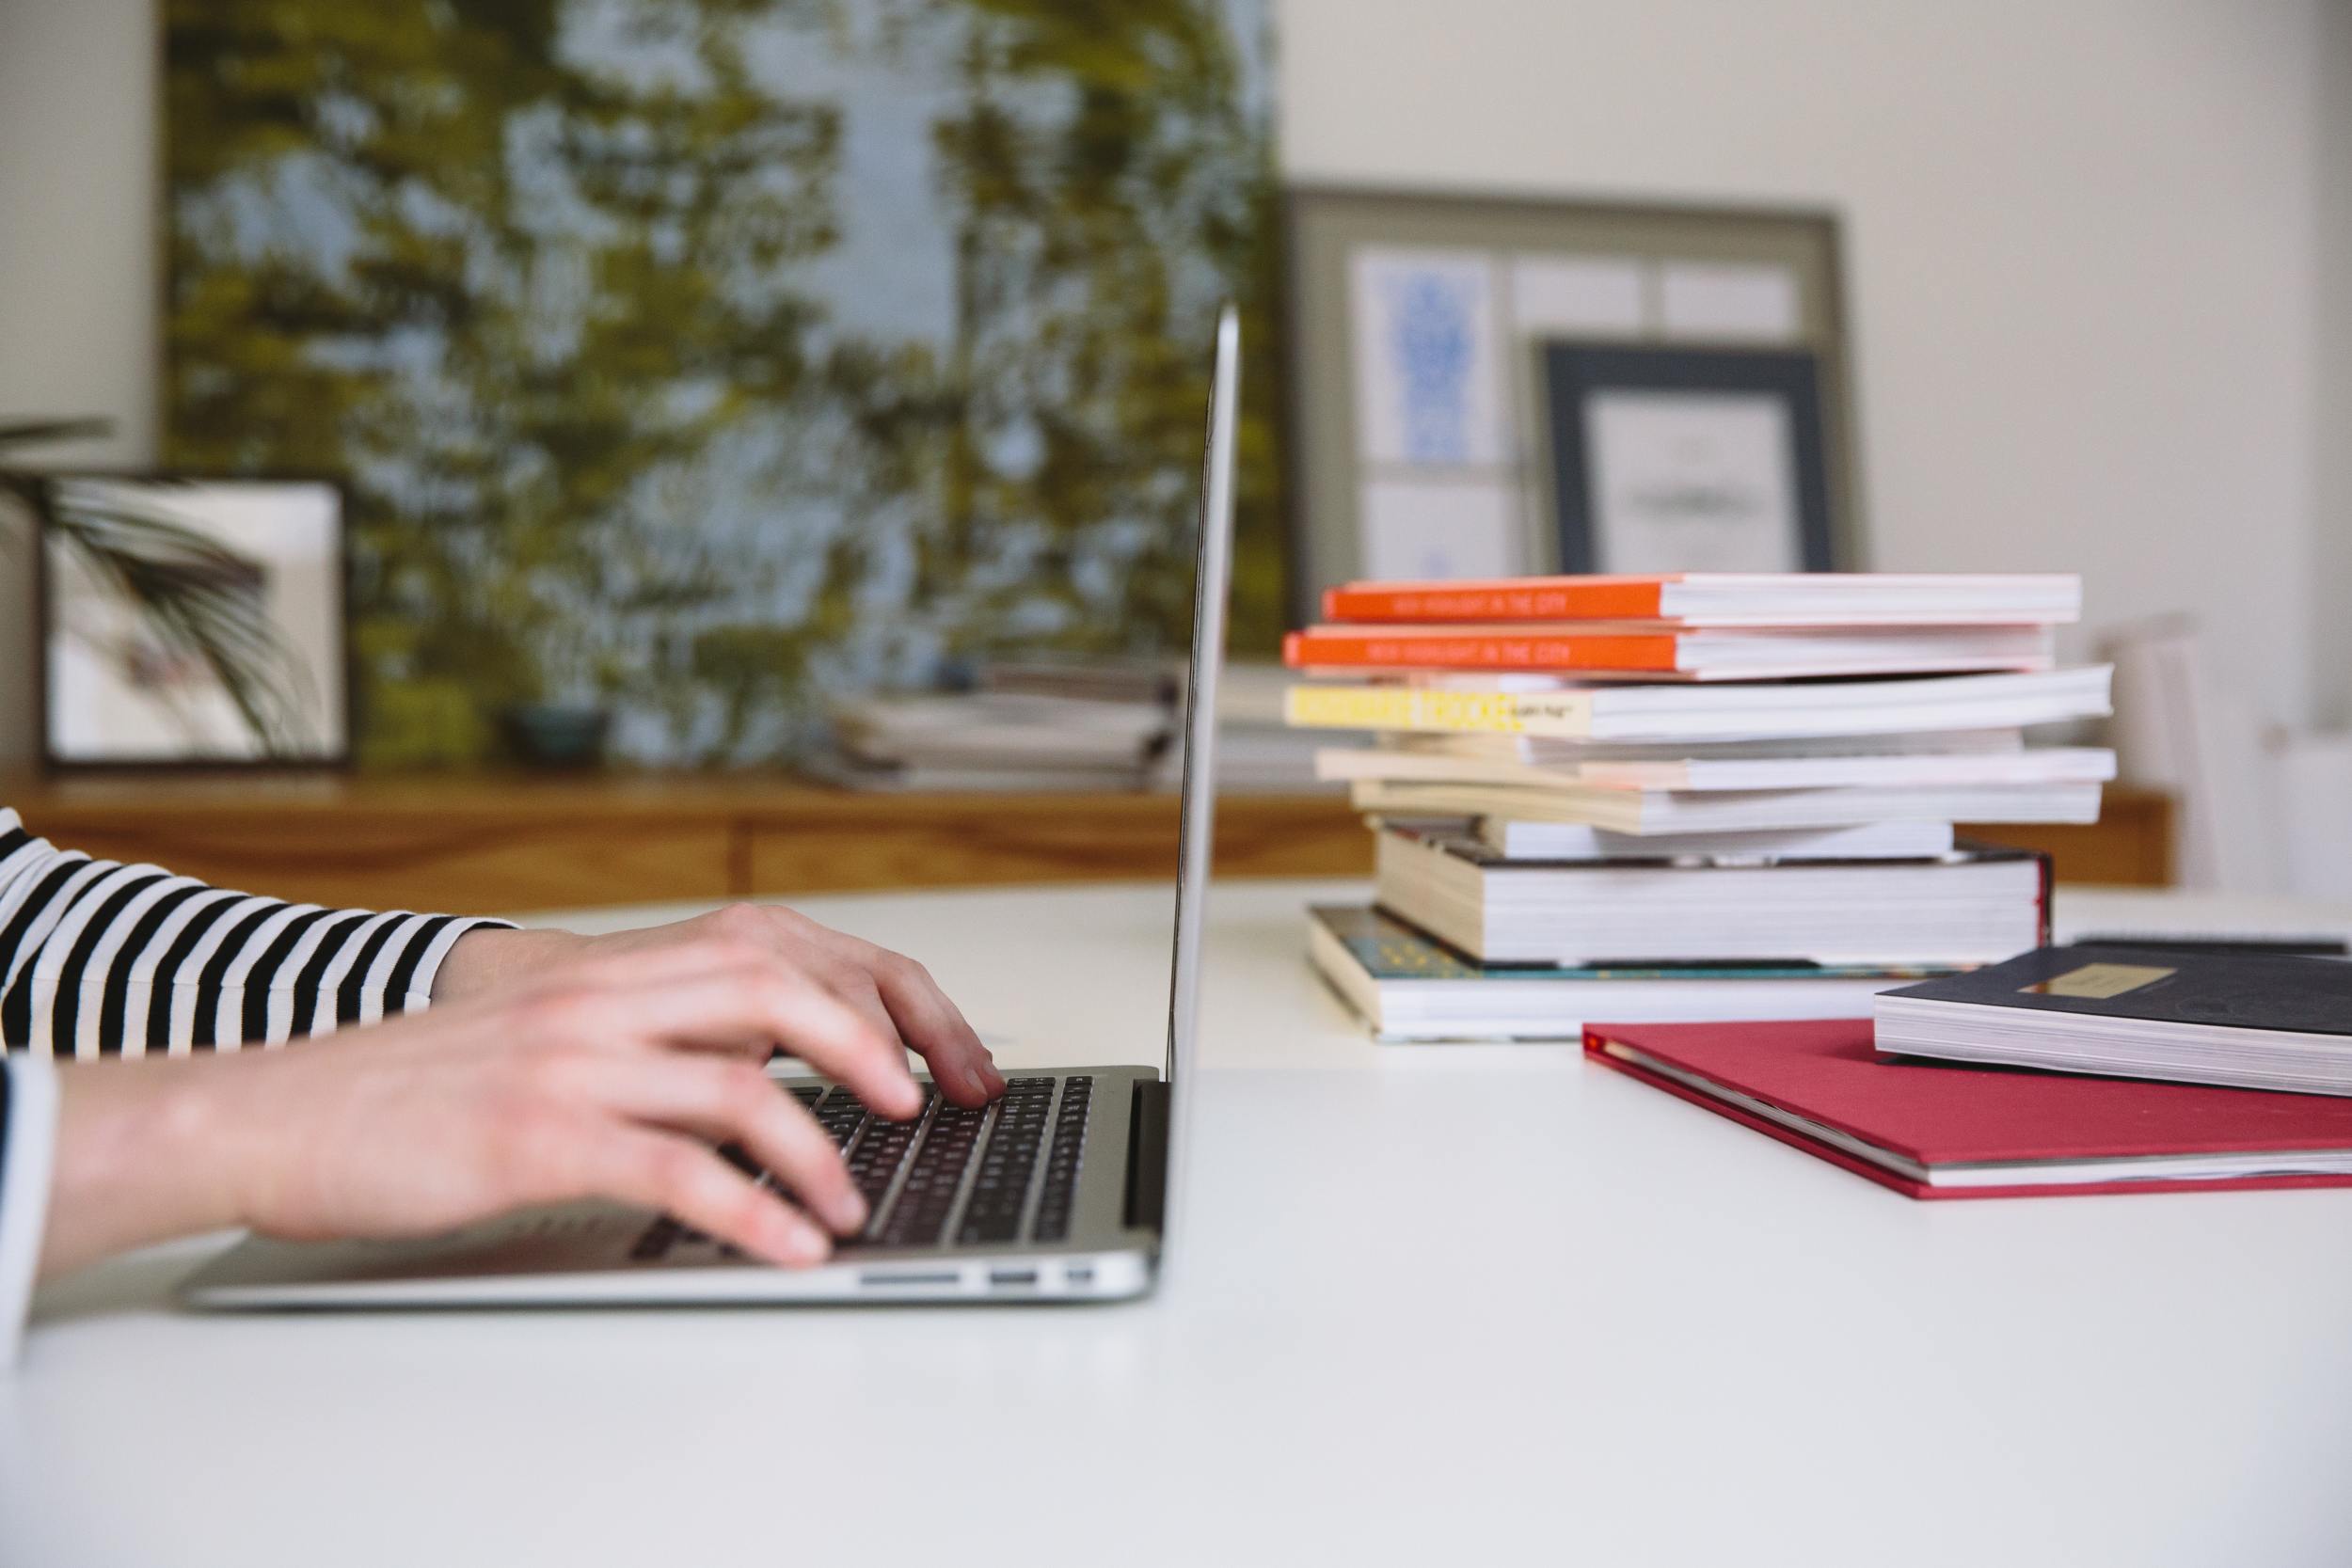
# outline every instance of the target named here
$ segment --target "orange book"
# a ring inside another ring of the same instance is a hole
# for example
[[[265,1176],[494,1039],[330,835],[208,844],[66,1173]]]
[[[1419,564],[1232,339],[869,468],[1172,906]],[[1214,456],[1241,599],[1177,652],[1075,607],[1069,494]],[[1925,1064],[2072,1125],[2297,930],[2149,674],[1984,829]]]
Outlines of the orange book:
[[[1545,626],[1483,626],[1478,628],[1397,626],[1324,626],[1288,634],[1284,647],[1285,661],[1295,668],[1357,668],[1523,671],[1585,671],[1670,673],[1677,672],[1677,636],[1673,632],[1568,635]]]
[[[1323,618],[1336,622],[1497,622],[1501,621],[1661,619],[1661,591],[1670,579],[1659,577],[1556,577],[1476,581],[1359,582],[1326,590]]]
[[[1486,625],[1325,625],[1292,633],[1285,640],[1284,659],[1292,668],[1359,672],[1537,672],[1591,678],[1786,679],[1818,676],[2048,669],[2053,662],[2054,636],[2047,625],[1692,628],[1651,621],[1610,621],[1564,626],[1543,623]]]
[[[2080,610],[2080,579],[2066,574],[1686,573],[1645,576],[1553,576],[1486,580],[1355,582],[1326,591],[1325,620],[1352,623],[1420,623],[1655,621],[1686,626],[1996,625],[2046,625],[2075,620]]]

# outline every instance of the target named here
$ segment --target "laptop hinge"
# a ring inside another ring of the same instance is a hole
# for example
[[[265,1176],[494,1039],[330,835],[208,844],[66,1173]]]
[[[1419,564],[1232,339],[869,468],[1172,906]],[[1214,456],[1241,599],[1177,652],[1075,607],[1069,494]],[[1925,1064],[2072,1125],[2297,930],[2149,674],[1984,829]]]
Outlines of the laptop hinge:
[[[1124,1223],[1128,1227],[1156,1230],[1162,1227],[1165,1212],[1168,1165],[1170,1086],[1159,1080],[1138,1080],[1134,1084],[1128,1146],[1128,1163]]]

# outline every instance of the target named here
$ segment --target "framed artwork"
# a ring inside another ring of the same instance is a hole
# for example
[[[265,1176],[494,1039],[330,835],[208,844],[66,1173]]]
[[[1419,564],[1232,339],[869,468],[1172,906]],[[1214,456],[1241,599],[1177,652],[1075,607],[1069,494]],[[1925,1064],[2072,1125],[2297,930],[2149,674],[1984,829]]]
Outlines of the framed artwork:
[[[1643,465],[1643,494],[1655,500],[1653,467],[1704,436],[1751,499],[1783,494],[1736,445],[1762,441],[1772,421],[1809,408],[1812,433],[1799,446],[1819,467],[1790,460],[1791,472],[1820,480],[1787,501],[1802,535],[1795,564],[1859,566],[1862,534],[1836,216],[1819,212],[1607,203],[1309,186],[1288,193],[1288,483],[1294,532],[1294,615],[1310,616],[1323,588],[1357,577],[1478,577],[1574,569],[1610,536],[1562,531],[1545,356],[1551,342],[1660,356],[1651,364],[1810,375],[1810,397],[1782,398],[1782,387],[1724,386],[1725,394],[1766,400],[1708,422],[1692,401],[1667,419],[1628,387],[1599,405],[1611,473]],[[1672,544],[1670,530],[1647,530],[1649,546]],[[1740,536],[1754,547],[1765,531],[1760,524]]]
[[[825,752],[833,706],[878,691],[930,689],[964,663],[998,658],[1158,659],[1188,646],[1200,445],[1217,311],[1239,305],[1245,348],[1232,626],[1235,648],[1272,653],[1285,623],[1287,584],[1274,426],[1278,289],[1273,0],[1093,6],[1063,0],[162,0],[163,463],[184,472],[334,473],[348,486],[358,758],[369,769],[478,768],[580,753],[595,711],[613,765],[660,768],[779,765]]]
[[[51,769],[340,767],[351,754],[343,492],[334,483],[311,480],[217,480],[154,476],[81,475],[44,478],[37,486],[37,665],[43,761]]]
[[[1557,564],[1564,572],[1639,575],[1682,571],[1758,572],[1823,571],[1837,567],[1815,356],[1811,353],[1605,346],[1553,341],[1540,348],[1548,415]]]

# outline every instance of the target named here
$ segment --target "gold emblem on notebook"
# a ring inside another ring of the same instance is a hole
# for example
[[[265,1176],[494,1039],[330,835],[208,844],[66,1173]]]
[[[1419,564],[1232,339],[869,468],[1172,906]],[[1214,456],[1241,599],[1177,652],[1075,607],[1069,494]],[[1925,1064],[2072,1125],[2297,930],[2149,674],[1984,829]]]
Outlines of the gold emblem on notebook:
[[[2115,963],[2096,962],[2079,966],[2053,977],[2020,988],[2023,993],[2090,999],[2107,999],[2127,993],[2176,974],[2176,969]]]

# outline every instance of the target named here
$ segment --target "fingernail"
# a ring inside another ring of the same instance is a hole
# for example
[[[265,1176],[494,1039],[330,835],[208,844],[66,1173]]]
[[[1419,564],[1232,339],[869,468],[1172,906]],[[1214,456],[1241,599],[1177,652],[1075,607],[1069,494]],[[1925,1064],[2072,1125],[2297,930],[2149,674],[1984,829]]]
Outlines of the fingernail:
[[[832,1204],[832,1220],[836,1231],[846,1234],[854,1233],[862,1229],[869,1215],[868,1204],[853,1190],[840,1195]]]

